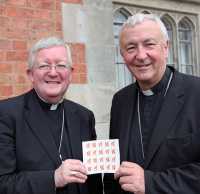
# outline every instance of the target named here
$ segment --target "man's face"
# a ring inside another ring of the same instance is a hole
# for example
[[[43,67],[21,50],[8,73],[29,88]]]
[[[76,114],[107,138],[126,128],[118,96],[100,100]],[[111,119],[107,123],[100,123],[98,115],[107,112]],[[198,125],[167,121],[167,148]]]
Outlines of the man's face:
[[[33,64],[33,70],[27,70],[27,74],[29,77],[38,95],[44,100],[50,103],[55,104],[59,102],[63,97],[69,85],[73,72],[74,68],[69,68],[62,71],[57,71],[57,70],[54,65],[59,64],[69,64],[69,58],[68,60],[67,50],[63,47],[61,47],[57,46],[59,47],[55,47],[44,49],[42,49],[35,53],[35,56]],[[53,65],[53,67],[52,66],[50,70],[43,70],[36,68],[42,64],[49,64]]]
[[[156,22],[149,20],[145,20],[141,23],[134,26],[136,27],[126,26],[123,30],[119,38],[120,44],[121,54],[125,62],[127,67],[132,74],[137,80],[139,84],[141,89],[145,90],[149,89],[158,83],[162,77],[165,71],[166,67],[166,63],[165,61],[168,56],[168,42],[164,44],[163,36],[161,30],[159,26]]]

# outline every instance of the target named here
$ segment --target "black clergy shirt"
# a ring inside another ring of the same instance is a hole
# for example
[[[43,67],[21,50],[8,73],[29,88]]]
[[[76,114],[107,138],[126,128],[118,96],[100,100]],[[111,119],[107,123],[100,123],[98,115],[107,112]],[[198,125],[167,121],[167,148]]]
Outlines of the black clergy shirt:
[[[36,94],[38,100],[41,106],[48,124],[54,138],[56,146],[57,146],[57,150],[59,150],[59,146],[60,144],[62,127],[63,117],[64,103],[63,101],[57,105],[53,105],[55,106],[55,110],[51,110],[52,104],[45,102]],[[67,159],[72,159],[72,154],[68,132],[67,123],[66,118],[64,121],[64,127],[62,141],[61,145],[61,149],[62,161],[66,160]],[[79,191],[78,184],[76,183],[70,183],[65,187],[56,189],[56,193],[59,194],[63,193],[72,194],[77,194],[81,193]]]
[[[132,121],[131,132],[129,142],[128,161],[136,163],[143,167],[144,163],[142,148],[142,143],[143,145],[144,156],[146,156],[146,153],[149,141],[150,138],[157,118],[163,101],[170,78],[171,74],[171,70],[167,67],[165,72],[161,80],[152,88],[151,89],[152,94],[148,96],[145,96],[143,92],[140,89],[138,83],[136,83],[137,87],[137,91],[139,92],[139,110],[140,114],[141,130],[142,135],[141,137],[140,132],[138,114],[138,101],[135,102],[135,107],[133,111],[133,117]]]

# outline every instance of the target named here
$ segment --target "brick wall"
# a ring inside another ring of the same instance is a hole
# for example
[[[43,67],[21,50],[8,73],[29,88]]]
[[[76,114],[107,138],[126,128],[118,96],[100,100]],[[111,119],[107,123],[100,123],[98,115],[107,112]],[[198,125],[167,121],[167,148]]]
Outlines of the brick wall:
[[[24,93],[31,89],[31,84],[25,72],[26,72],[28,65],[27,63],[30,50],[35,43],[42,38],[48,36],[56,36],[62,39],[63,35],[62,30],[62,16],[61,3],[63,2],[67,3],[82,4],[84,0],[0,0],[0,99],[3,99]],[[72,83],[86,83],[86,65],[85,44],[69,44],[72,54],[73,63],[75,70]]]

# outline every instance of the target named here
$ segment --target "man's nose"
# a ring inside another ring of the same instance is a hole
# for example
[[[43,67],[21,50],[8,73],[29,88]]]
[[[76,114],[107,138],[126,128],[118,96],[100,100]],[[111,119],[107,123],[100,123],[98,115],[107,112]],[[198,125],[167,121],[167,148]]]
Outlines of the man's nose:
[[[137,48],[136,59],[139,59],[137,60],[142,61],[147,58],[147,56],[146,49],[141,46]]]
[[[52,65],[49,70],[49,73],[48,74],[52,76],[58,75],[57,74],[56,66]]]

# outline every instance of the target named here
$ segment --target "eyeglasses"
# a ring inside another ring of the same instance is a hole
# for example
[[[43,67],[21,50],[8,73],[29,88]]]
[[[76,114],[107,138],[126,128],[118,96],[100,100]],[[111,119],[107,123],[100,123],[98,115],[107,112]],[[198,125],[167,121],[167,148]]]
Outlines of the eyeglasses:
[[[67,70],[71,68],[69,64],[63,63],[59,63],[54,65],[50,64],[40,64],[36,66],[35,67],[40,70],[43,71],[50,71],[52,67],[55,67],[56,70],[60,72],[63,71]]]

